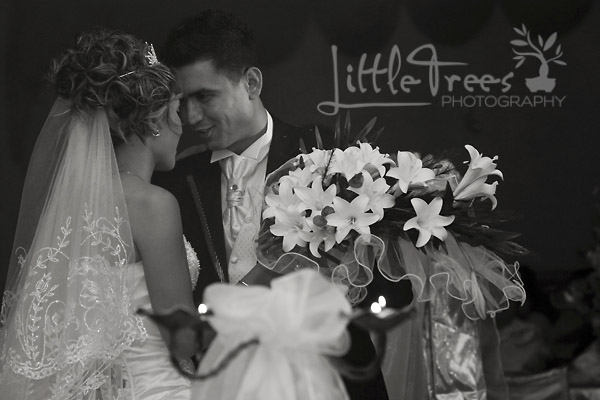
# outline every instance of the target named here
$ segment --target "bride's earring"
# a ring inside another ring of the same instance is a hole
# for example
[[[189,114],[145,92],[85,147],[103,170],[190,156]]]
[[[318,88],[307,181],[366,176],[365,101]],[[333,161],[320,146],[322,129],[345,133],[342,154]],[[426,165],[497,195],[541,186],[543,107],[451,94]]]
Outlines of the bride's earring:
[[[151,134],[155,137],[159,137],[160,135],[160,131],[157,129]]]

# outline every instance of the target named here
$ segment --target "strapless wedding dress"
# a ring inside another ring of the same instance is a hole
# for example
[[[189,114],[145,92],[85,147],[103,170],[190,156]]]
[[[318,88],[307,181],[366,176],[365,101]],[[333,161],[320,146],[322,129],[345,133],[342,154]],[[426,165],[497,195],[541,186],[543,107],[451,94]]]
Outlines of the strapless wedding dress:
[[[142,317],[143,323],[147,333],[147,338],[142,342],[136,342],[123,353],[123,365],[127,376],[123,377],[126,381],[125,386],[119,399],[130,400],[190,400],[190,381],[179,374],[172,365],[169,352],[156,324],[146,317]],[[143,261],[128,265],[128,275],[134,289],[131,298],[134,309],[142,308],[146,310],[151,310],[150,300],[144,274]],[[192,281],[192,287],[194,287],[198,278],[199,270],[198,259],[190,244],[184,238],[187,254],[188,264]],[[194,365],[190,362],[190,368]]]

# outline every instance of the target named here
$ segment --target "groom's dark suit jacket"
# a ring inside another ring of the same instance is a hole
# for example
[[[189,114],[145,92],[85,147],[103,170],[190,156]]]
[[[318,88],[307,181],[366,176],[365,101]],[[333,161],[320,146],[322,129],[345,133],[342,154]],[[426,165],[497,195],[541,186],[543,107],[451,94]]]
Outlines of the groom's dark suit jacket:
[[[198,255],[200,266],[200,274],[194,296],[195,303],[200,304],[205,287],[212,283],[221,281],[229,282],[223,227],[221,201],[221,170],[218,162],[210,163],[212,152],[207,151],[179,158],[173,171],[155,173],[152,179],[154,183],[170,191],[177,198],[180,207],[184,234]],[[293,127],[282,122],[273,117],[273,136],[268,155],[267,173],[271,172],[290,159],[300,153],[299,141],[301,137],[309,150],[315,143],[314,133],[310,130]]]
[[[200,266],[200,272],[197,286],[194,293],[194,300],[198,305],[201,301],[204,290],[209,284],[221,281],[228,282],[228,278],[221,205],[221,170],[218,162],[210,163],[211,151],[186,156],[178,160],[173,170],[154,174],[153,183],[165,188],[176,196],[180,207],[184,234],[198,255]],[[300,138],[309,150],[316,144],[313,130],[293,127],[273,117],[273,135],[267,162],[267,173],[271,172],[290,159],[300,153]],[[352,399],[388,399],[382,374],[366,382],[345,381],[347,389]],[[349,327],[353,345],[346,359],[355,364],[360,365],[374,357],[374,347],[367,332],[351,326]],[[325,141],[325,148],[331,148],[332,143]]]

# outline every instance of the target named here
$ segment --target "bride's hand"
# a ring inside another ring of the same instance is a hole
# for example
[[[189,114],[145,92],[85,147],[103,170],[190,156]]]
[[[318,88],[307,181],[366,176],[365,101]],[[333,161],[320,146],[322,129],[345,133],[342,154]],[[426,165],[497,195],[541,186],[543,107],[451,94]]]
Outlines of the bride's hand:
[[[201,352],[202,348],[202,343],[199,344],[197,332],[191,327],[184,327],[172,332],[170,338],[169,336],[168,345],[169,349],[172,355],[178,358],[184,359],[189,358]]]

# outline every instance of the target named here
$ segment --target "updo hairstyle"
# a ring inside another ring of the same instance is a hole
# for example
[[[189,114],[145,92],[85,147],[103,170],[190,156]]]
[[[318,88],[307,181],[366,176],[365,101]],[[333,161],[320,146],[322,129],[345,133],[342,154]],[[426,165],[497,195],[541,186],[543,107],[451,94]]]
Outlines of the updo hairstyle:
[[[78,36],[75,47],[66,51],[53,62],[49,76],[50,81],[54,84],[58,95],[71,101],[73,111],[84,112],[91,109],[106,109],[113,138],[125,142],[130,135],[137,134],[143,141],[146,136],[158,130],[158,125],[165,114],[176,88],[175,78],[170,69],[161,63],[150,65],[146,57],[149,53],[149,45],[128,34],[99,28],[93,31],[84,33]]]

